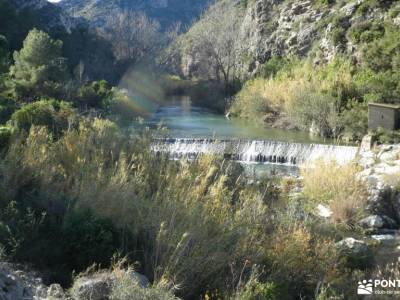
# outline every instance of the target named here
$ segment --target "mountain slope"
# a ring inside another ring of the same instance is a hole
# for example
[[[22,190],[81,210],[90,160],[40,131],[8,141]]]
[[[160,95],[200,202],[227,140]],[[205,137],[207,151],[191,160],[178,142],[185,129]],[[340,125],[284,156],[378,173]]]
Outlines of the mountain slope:
[[[68,31],[75,27],[78,23],[82,22],[77,19],[70,17],[68,13],[64,12],[61,8],[45,0],[14,0],[10,2],[12,2],[17,11],[22,11],[28,9],[34,11],[40,23],[45,25],[50,28],[53,27],[64,27]]]
[[[145,12],[148,16],[157,20],[161,23],[162,27],[165,28],[176,23],[181,23],[186,26],[199,17],[203,10],[207,8],[209,0],[110,0],[91,0],[87,1],[79,0],[63,0],[59,5],[74,17],[81,17],[90,21],[92,26],[103,26],[106,17],[110,11],[116,11],[125,9]]]

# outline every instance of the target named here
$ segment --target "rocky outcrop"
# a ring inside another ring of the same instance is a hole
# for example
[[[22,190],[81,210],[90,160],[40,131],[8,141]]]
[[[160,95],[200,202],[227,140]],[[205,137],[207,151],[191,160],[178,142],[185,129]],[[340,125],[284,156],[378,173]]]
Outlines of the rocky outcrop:
[[[245,45],[244,51],[247,58],[244,67],[244,72],[250,75],[256,74],[259,67],[273,56],[284,56],[292,55],[303,57],[312,57],[316,64],[329,61],[339,54],[344,54],[358,60],[362,46],[351,40],[350,33],[351,29],[364,24],[370,24],[377,20],[383,21],[389,18],[389,7],[375,7],[360,14],[359,7],[366,1],[362,0],[349,1],[343,5],[337,2],[332,5],[317,5],[316,1],[306,0],[297,1],[293,0],[284,1],[280,0],[256,0],[251,2],[249,1],[243,17],[241,29],[239,35],[240,45]],[[400,4],[393,2],[392,6]],[[396,24],[396,18],[392,21]]]
[[[105,300],[109,298],[116,283],[122,278],[125,280],[128,279],[126,283],[139,288],[148,288],[150,284],[149,280],[143,275],[136,272],[130,269],[124,270],[118,270],[118,272],[102,271],[92,274],[81,276],[76,279],[73,286],[70,291],[66,291],[58,284],[45,285],[38,273],[29,270],[25,267],[9,263],[2,262],[0,265],[0,300]]]
[[[246,46],[246,51],[253,57],[253,61],[249,65],[249,72],[254,73],[259,65],[265,62],[273,56],[283,56],[292,54],[301,56],[305,56],[311,48],[314,42],[318,37],[318,21],[322,19],[327,12],[313,8],[313,1],[306,0],[302,1],[258,0],[254,4],[249,5],[244,16],[240,34],[241,38],[245,42],[241,43]]]
[[[28,270],[21,266],[8,263],[0,263],[0,300],[16,300],[20,299],[29,300],[66,300],[68,299],[60,285],[56,284],[48,286],[44,285],[40,276],[36,273]]]
[[[141,288],[147,288],[150,284],[148,279],[143,275],[129,269],[127,270],[121,271],[117,274],[114,272],[103,271],[99,272],[93,274],[80,277],[76,280],[71,290],[71,293],[74,299],[85,300],[101,300],[108,299],[111,293],[113,288],[116,284],[117,280],[123,277],[128,278],[131,282],[131,284],[137,286]]]

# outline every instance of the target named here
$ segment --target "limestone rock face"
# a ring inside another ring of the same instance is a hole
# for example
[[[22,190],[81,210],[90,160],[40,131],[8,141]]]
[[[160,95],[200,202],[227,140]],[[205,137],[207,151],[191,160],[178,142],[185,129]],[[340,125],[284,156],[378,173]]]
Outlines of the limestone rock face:
[[[36,273],[24,270],[22,267],[14,265],[7,263],[0,263],[0,300],[9,300],[24,299],[28,300],[32,299],[47,299],[47,287],[43,284],[42,280]]]

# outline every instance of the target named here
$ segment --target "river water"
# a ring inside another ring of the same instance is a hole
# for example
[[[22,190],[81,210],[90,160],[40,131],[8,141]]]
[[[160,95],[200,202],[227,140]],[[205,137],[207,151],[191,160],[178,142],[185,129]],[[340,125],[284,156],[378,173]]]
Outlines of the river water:
[[[284,173],[297,174],[299,165],[321,158],[334,159],[340,163],[346,163],[353,159],[357,152],[356,147],[347,147],[335,144],[333,140],[324,140],[320,138],[312,138],[305,132],[269,128],[250,122],[237,119],[229,119],[204,108],[193,106],[189,98],[185,97],[180,97],[161,106],[144,120],[144,125],[153,128],[164,127],[168,128],[168,139],[164,138],[155,143],[154,150],[161,152],[169,152],[173,158],[179,159],[185,157],[193,158],[200,154],[211,153],[226,155],[242,163],[250,174],[259,175],[275,173],[280,174]]]
[[[166,103],[158,108],[155,112],[145,119],[145,124],[152,128],[156,128],[161,124],[170,130],[170,135],[177,138],[181,137],[184,138],[195,137],[199,138],[214,137],[218,139],[229,138],[235,139],[258,140],[275,140],[291,142],[312,143],[333,143],[333,140],[326,140],[319,138],[311,138],[309,134],[304,132],[271,128],[267,128],[255,122],[244,121],[236,118],[228,119],[224,116],[213,112],[205,108],[193,106],[192,105],[189,97],[179,97]]]

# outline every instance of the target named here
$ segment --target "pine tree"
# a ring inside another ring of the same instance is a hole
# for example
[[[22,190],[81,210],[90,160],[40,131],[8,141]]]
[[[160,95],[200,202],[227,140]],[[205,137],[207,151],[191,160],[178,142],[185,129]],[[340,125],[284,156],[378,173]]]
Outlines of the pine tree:
[[[14,52],[14,64],[10,70],[10,74],[14,81],[15,85],[14,89],[16,98],[20,100],[31,101],[44,96],[57,96],[62,88],[62,83],[66,81],[67,76],[66,59],[62,57],[62,42],[58,40],[54,40],[46,33],[36,29],[32,29],[29,33],[24,41],[22,50]]]

